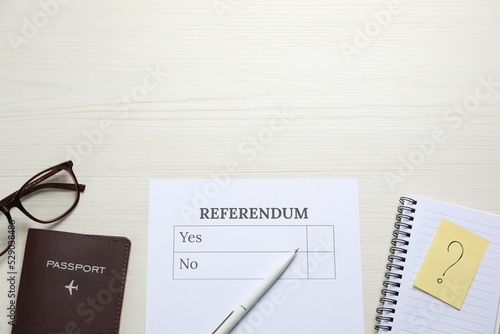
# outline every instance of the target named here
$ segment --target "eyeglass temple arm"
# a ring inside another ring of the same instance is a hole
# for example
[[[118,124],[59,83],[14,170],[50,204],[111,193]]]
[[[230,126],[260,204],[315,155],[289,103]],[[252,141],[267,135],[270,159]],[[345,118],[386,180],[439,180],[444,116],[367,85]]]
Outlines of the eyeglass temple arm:
[[[75,191],[75,184],[71,183],[44,183],[28,187],[28,188],[24,189],[20,195],[20,197],[23,197],[32,193],[38,190],[50,188],[48,189],[57,189],[70,190]],[[78,184],[78,191],[82,193],[85,189],[87,187],[83,184]]]
[[[19,194],[21,198],[31,193],[40,189],[49,188],[62,189],[71,190],[75,191],[75,187],[73,183],[45,183],[41,184],[39,183],[58,173],[65,168],[54,168],[53,170],[43,175],[43,177],[33,180],[33,183],[28,184],[30,187],[25,188],[23,192]],[[0,201],[0,205],[3,205],[4,203],[8,203],[13,200],[17,193],[17,191],[8,196],[1,200]],[[78,184],[78,191],[83,192],[86,186],[83,184]]]
[[[49,188],[62,189],[71,190],[75,190],[74,183],[40,183],[58,173],[62,170],[67,169],[57,166],[55,168],[39,177],[34,179],[31,183],[29,183],[27,188],[20,194],[20,198],[40,189]],[[85,185],[81,184],[78,184],[78,191],[82,193],[85,189]],[[72,175],[72,170],[71,173]],[[75,181],[76,183],[76,178]]]
[[[69,190],[75,191],[75,185],[72,183],[45,183],[43,184],[39,184],[24,189],[19,195],[22,197],[26,196],[38,190],[48,188],[58,189]],[[0,200],[0,206],[1,206],[12,201],[16,195],[17,191]],[[82,184],[78,184],[78,192],[84,192],[86,185]]]
[[[30,185],[34,185],[38,184],[54,175],[58,173],[62,170],[64,170],[64,168],[59,167],[61,166],[56,166],[56,167],[37,178],[36,177],[28,184]]]

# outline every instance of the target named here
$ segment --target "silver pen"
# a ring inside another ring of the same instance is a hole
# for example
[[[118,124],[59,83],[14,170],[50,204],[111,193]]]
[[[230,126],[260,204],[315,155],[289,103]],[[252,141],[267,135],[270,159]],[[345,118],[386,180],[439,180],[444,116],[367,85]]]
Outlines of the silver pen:
[[[267,276],[252,293],[248,295],[246,299],[234,310],[229,314],[215,330],[212,334],[228,334],[234,326],[238,323],[257,301],[258,301],[283,273],[293,260],[298,250],[298,248],[290,252],[292,253],[270,273]]]

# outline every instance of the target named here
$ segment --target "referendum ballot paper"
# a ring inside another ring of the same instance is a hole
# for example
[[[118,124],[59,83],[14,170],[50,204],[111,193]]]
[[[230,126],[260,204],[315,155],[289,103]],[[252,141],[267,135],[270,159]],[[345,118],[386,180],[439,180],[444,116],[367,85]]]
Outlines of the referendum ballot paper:
[[[299,248],[297,255],[285,272],[230,333],[237,334],[364,333],[357,186],[356,180],[340,179],[201,179],[178,180],[152,180],[150,186],[150,211],[149,224],[146,334],[211,334],[229,314],[292,250]]]

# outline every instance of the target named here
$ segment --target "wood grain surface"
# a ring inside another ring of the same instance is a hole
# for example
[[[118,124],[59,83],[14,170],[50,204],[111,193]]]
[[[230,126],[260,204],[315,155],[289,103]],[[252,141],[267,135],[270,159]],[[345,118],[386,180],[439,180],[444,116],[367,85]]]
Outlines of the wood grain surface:
[[[49,228],[83,233],[121,235],[132,239],[132,250],[121,324],[121,334],[144,333],[145,311],[149,179],[158,178],[358,178],[362,253],[365,333],[372,332],[399,195],[416,194],[500,214],[500,2],[495,0],[413,1],[302,1],[298,0],[266,1],[231,0],[139,1],[0,0],[0,196],[7,196],[38,171],[59,162],[72,158],[79,181],[88,185],[76,210],[64,221]],[[0,334],[10,333],[7,316],[7,259],[0,258]],[[26,229],[38,226],[19,211],[12,210],[17,222],[17,268],[20,272]]]

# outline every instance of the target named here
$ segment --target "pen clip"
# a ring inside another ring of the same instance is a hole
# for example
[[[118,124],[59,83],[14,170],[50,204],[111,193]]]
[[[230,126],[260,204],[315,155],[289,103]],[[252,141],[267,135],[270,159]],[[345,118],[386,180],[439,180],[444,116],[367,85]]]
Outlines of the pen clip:
[[[212,334],[215,334],[218,330],[227,320],[234,312],[234,310],[230,312],[228,316],[224,319],[214,331]]]

